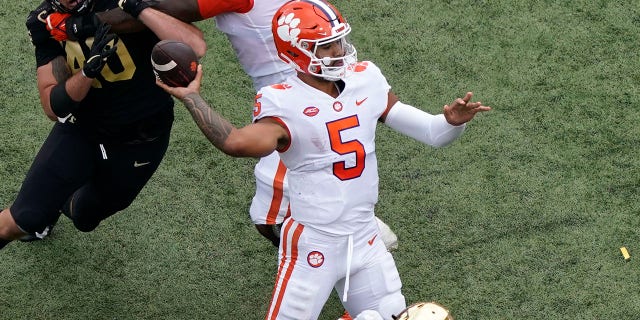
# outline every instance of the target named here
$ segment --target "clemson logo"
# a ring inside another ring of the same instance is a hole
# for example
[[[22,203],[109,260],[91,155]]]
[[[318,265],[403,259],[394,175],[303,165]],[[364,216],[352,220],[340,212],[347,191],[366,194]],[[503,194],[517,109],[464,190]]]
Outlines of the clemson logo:
[[[196,61],[192,61],[190,64],[190,70],[194,72],[197,71],[197,67],[198,65]]]
[[[294,13],[290,13],[285,16],[281,16],[278,20],[278,25],[277,32],[278,36],[281,40],[290,42],[294,47],[298,41],[298,37],[301,31],[297,26],[301,23],[299,18],[294,18]]]
[[[361,72],[366,70],[368,66],[368,62],[360,62],[353,66],[352,69],[355,72]]]
[[[288,84],[284,83],[279,83],[281,84],[274,84],[269,87],[271,87],[275,89],[282,90],[284,90],[292,88],[292,86]]]
[[[319,109],[317,107],[311,106],[306,108],[305,108],[303,112],[306,115],[310,117],[312,117],[318,114],[319,113]]]
[[[322,253],[318,251],[313,251],[308,254],[307,259],[308,264],[312,267],[315,268],[321,267],[324,261],[324,257]]]
[[[333,103],[333,109],[337,112],[341,112],[343,108],[343,104],[341,102],[337,101]]]

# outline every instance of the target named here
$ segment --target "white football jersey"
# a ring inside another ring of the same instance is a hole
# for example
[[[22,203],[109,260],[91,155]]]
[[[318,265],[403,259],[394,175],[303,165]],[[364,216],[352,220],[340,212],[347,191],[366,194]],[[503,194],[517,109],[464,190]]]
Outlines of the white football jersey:
[[[291,143],[279,155],[288,169],[291,215],[293,219],[305,225],[334,234],[351,234],[374,218],[374,207],[378,198],[378,175],[375,148],[375,136],[378,119],[386,110],[390,86],[377,66],[370,62],[359,62],[344,80],[345,87],[338,97],[334,98],[305,84],[295,76],[289,77],[284,83],[263,88],[258,94],[254,112],[254,121],[266,117],[274,117],[283,123],[290,133]]]
[[[292,73],[293,69],[279,58],[274,43],[271,27],[274,14],[287,0],[254,0],[254,7],[248,13],[226,13],[218,15],[214,18],[218,29],[226,34],[245,72],[253,79],[256,90],[266,85],[279,82],[280,78],[262,80],[261,77],[275,75],[282,72]]]

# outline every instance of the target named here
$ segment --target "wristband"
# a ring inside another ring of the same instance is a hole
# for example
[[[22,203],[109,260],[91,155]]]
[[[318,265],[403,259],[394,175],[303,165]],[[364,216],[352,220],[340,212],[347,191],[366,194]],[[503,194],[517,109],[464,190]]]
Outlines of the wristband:
[[[79,102],[74,101],[69,95],[66,90],[64,81],[54,86],[50,93],[50,105],[51,109],[56,116],[60,118],[64,118],[66,117],[77,109],[79,105]]]
[[[136,0],[119,0],[118,5],[122,10],[137,19],[142,11],[152,5],[154,1]]]

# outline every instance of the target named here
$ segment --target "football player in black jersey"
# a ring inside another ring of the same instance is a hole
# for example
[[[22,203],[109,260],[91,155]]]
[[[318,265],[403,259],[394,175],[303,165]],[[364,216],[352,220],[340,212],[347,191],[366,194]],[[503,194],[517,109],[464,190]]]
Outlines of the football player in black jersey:
[[[160,39],[149,29],[119,35],[109,34],[109,25],[99,24],[94,33],[74,39],[55,39],[48,30],[59,27],[47,17],[54,12],[78,16],[93,12],[105,12],[118,7],[118,0],[46,0],[29,14],[26,24],[35,47],[37,74],[37,85],[44,112],[55,124],[35,158],[12,205],[0,212],[0,249],[15,239],[34,240],[45,237],[62,213],[69,217],[77,229],[84,232],[92,231],[105,219],[130,205],[158,167],[167,149],[173,120],[173,98],[156,85],[150,59],[151,49]],[[178,26],[170,29],[175,35],[161,34],[162,39],[181,39],[195,47],[206,48],[202,32],[193,26],[177,21]]]

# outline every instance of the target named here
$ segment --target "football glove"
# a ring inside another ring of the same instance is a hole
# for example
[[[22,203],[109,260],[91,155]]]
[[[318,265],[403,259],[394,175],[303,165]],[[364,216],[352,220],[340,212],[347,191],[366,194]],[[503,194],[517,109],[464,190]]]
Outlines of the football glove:
[[[68,39],[66,28],[66,21],[72,14],[55,12],[50,14],[46,18],[46,27],[54,39],[58,41],[63,41]]]
[[[110,27],[108,24],[101,23],[98,27],[94,39],[94,41],[90,49],[89,58],[86,60],[82,70],[83,75],[89,78],[94,78],[98,76],[106,63],[108,58],[116,52],[117,47],[115,43],[111,46],[108,44],[116,38],[116,34],[108,34]]]
[[[97,30],[100,25],[100,22],[96,15],[92,13],[84,15],[73,15],[67,19],[66,24],[66,32],[68,39],[73,41],[82,40],[95,35]]]
[[[75,41],[82,39],[82,40],[94,35],[100,23],[95,14],[77,15],[73,15],[65,13],[54,12],[47,16],[46,20],[47,24],[47,29],[55,40],[60,41],[70,40]]]
[[[122,10],[137,19],[140,13],[145,9],[153,5],[158,1],[154,0],[147,0],[149,1],[141,0],[119,0],[118,5]]]

